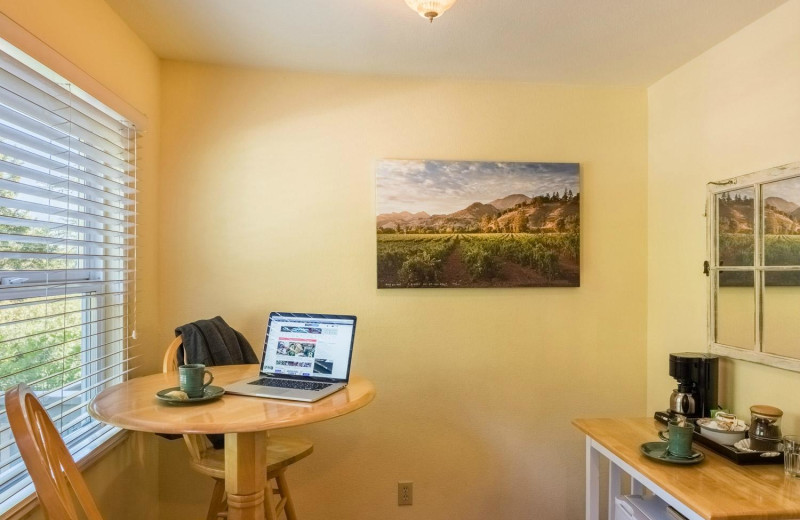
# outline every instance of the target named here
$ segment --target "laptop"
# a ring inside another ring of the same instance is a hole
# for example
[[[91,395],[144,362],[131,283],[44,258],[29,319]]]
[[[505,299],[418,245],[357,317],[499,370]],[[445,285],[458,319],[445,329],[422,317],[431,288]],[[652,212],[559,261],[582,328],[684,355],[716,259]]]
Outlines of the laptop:
[[[259,377],[237,382],[223,387],[227,393],[310,402],[317,401],[347,386],[356,326],[356,316],[343,315],[272,312],[269,316]]]

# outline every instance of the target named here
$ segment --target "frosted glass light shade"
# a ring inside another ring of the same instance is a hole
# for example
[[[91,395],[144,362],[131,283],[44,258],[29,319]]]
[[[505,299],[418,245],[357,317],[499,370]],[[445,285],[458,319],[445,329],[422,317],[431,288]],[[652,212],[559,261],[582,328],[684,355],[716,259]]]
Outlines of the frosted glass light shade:
[[[438,17],[451,7],[457,0],[405,0],[408,6],[423,17],[427,18],[432,22],[434,18]]]

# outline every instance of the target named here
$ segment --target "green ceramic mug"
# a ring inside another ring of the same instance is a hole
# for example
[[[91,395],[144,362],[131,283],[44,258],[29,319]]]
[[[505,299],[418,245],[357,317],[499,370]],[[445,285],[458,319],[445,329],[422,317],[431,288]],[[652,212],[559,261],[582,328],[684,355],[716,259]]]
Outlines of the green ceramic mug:
[[[688,458],[692,456],[692,444],[694,428],[692,424],[685,422],[683,426],[676,420],[671,420],[668,424],[668,430],[664,431],[659,431],[659,437],[663,440],[668,442],[667,452],[674,457]]]
[[[187,364],[179,367],[179,378],[180,390],[186,393],[189,398],[194,398],[203,397],[205,388],[213,382],[214,377],[212,373],[206,369],[205,364]],[[206,382],[204,381],[206,373],[211,378]]]

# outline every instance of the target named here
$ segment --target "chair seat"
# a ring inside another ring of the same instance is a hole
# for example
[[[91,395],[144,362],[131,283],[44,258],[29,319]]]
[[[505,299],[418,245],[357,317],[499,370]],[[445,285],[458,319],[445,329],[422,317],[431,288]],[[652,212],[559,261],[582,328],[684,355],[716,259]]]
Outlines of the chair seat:
[[[270,436],[267,448],[267,479],[275,478],[279,471],[313,453],[313,443],[301,438],[278,436]],[[224,449],[216,449],[208,448],[200,459],[194,459],[190,461],[190,466],[198,472],[216,479],[225,479],[225,458]]]

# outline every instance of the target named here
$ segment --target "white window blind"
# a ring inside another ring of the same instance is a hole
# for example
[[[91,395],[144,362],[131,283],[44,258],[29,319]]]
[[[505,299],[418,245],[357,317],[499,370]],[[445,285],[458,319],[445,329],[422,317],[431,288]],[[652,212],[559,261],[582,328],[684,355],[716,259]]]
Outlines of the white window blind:
[[[4,390],[22,381],[33,387],[76,458],[113,432],[111,428],[88,417],[85,406],[102,389],[123,380],[132,367],[135,306],[136,196],[136,129],[113,112],[4,42],[0,51],[0,388]],[[0,406],[0,514],[33,491],[32,486],[13,439],[2,402]]]

